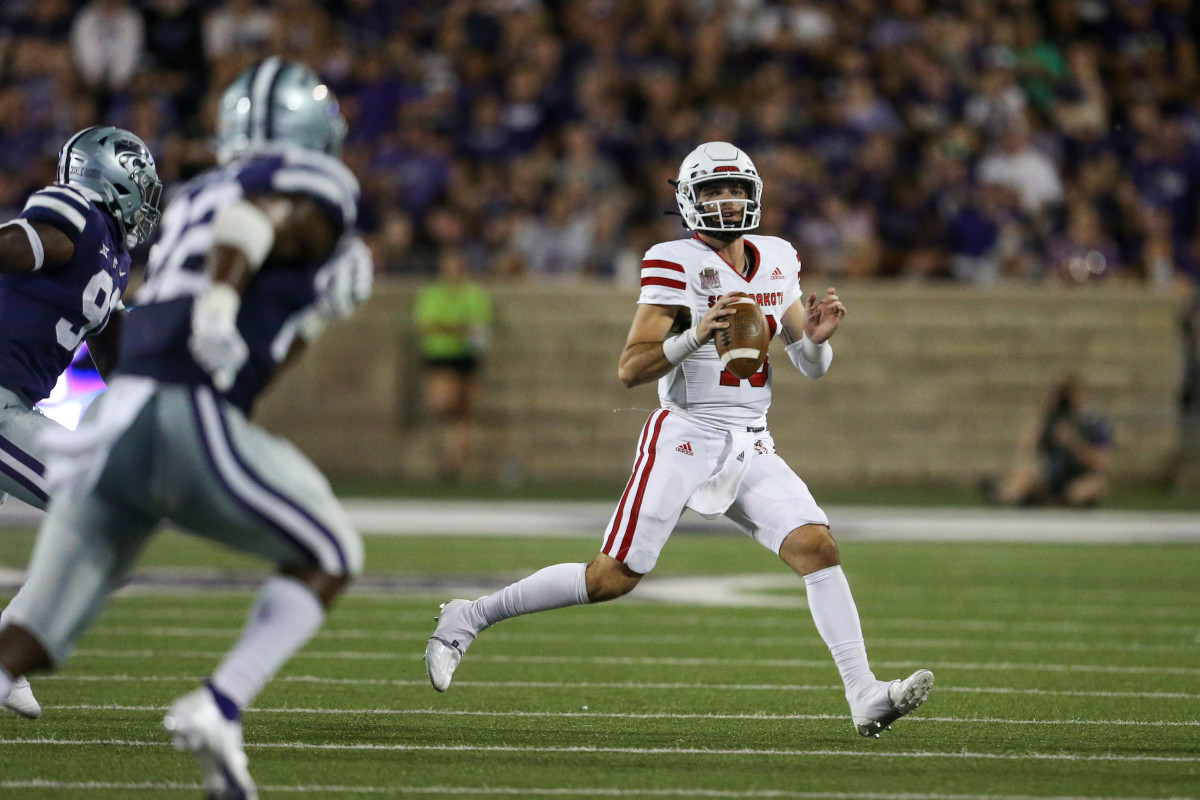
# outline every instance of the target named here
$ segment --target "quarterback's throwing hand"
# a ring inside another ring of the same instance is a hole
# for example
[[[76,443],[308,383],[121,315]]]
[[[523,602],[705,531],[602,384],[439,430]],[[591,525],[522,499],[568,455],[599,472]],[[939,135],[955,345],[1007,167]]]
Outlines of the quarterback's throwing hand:
[[[810,294],[805,310],[805,333],[809,340],[817,344],[827,341],[837,329],[846,313],[845,305],[840,301],[834,287],[829,287],[825,296],[818,304],[816,294]]]
[[[696,327],[696,335],[699,343],[703,344],[710,340],[717,329],[728,328],[731,323],[731,318],[736,312],[734,305],[739,298],[731,293],[720,297],[716,302],[701,319]]]
[[[240,305],[240,294],[229,284],[217,282],[195,299],[192,314],[192,332],[188,343],[190,352],[195,360],[212,378],[214,387],[221,392],[227,391],[233,384],[237,374],[248,358],[248,347],[237,327],[237,316]]]

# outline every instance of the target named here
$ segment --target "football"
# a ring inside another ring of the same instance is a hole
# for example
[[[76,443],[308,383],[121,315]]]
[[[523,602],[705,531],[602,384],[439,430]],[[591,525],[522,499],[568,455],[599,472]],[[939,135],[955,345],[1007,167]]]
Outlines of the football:
[[[740,299],[735,303],[736,313],[728,318],[731,324],[729,328],[717,330],[714,336],[715,347],[722,363],[727,370],[739,379],[747,379],[759,370],[766,358],[770,341],[769,331],[763,311],[753,298],[743,292],[734,292]]]

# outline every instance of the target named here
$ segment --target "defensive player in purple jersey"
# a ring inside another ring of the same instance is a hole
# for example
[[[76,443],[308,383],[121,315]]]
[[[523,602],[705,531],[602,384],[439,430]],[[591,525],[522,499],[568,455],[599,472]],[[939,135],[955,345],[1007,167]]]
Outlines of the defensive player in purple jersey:
[[[18,218],[0,227],[0,504],[10,494],[41,510],[49,501],[41,437],[47,429],[61,428],[34,406],[47,397],[85,339],[97,369],[107,380],[115,363],[124,310],[121,299],[129,278],[130,249],[148,240],[158,223],[161,187],[152,156],[143,141],[128,131],[110,126],[95,126],[71,136],[60,153],[56,183],[32,194]],[[42,711],[25,680],[20,680],[3,704],[13,712],[36,719]]]
[[[362,543],[324,477],[296,448],[249,421],[255,401],[274,375],[330,322],[348,316],[371,292],[372,259],[355,230],[359,193],[357,180],[338,158],[346,126],[330,90],[308,69],[272,56],[245,71],[226,90],[220,102],[217,140],[220,165],[181,187],[164,213],[159,239],[151,250],[145,283],[123,333],[117,374],[72,438],[50,439],[47,479],[54,498],[35,547],[26,590],[30,598],[0,626],[0,700],[7,695],[14,677],[62,663],[164,518],[183,529],[274,562],[279,571],[264,584],[236,645],[203,685],[175,701],[163,722],[177,746],[198,756],[209,798],[257,798],[243,746],[241,714],[281,666],[317,632],[329,605],[362,566]]]

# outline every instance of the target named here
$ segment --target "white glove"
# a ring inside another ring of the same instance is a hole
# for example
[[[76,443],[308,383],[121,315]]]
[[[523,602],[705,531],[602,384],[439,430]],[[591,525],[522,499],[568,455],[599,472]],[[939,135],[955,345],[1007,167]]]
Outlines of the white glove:
[[[369,298],[373,284],[374,267],[371,252],[359,236],[352,236],[338,249],[330,260],[315,276],[318,311],[330,321],[338,321],[349,317]]]
[[[197,297],[194,303],[191,322],[192,333],[189,339],[189,349],[194,359],[212,378],[214,387],[221,392],[227,391],[233,384],[237,374],[245,363],[249,354],[248,347],[237,328],[236,322],[241,299],[239,294],[231,285],[221,282],[214,282],[204,293]]]
[[[328,262],[316,274],[313,281],[317,299],[300,326],[301,335],[309,341],[313,340],[331,323],[348,318],[369,299],[373,285],[374,267],[371,253],[360,237],[354,235],[343,241]]]

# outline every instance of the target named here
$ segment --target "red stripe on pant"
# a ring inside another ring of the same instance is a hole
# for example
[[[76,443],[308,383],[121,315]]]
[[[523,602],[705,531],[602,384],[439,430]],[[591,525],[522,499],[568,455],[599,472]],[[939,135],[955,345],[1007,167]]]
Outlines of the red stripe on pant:
[[[668,412],[663,410],[653,422],[653,431],[650,435],[650,439],[645,451],[646,459],[629,514],[628,519],[619,549],[614,557],[618,560],[623,562],[627,555],[634,538],[638,518],[642,502],[655,461],[657,444],[660,432]]]
[[[654,411],[644,425],[638,444],[638,455],[630,478],[623,493],[602,551],[608,555],[614,543],[616,533],[620,526],[624,509],[631,490],[637,483],[639,471],[646,454],[645,445],[651,429],[655,421],[655,415],[660,412]]]

